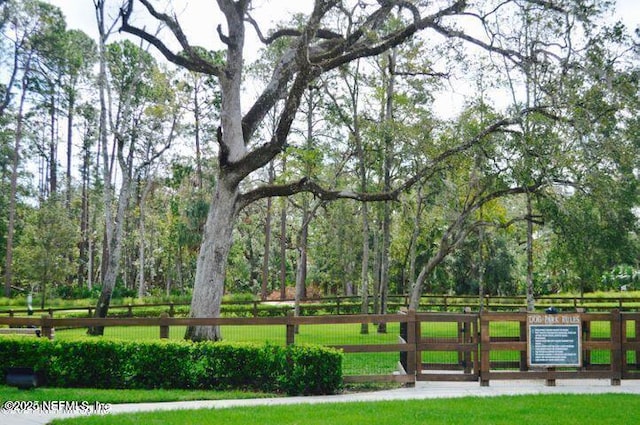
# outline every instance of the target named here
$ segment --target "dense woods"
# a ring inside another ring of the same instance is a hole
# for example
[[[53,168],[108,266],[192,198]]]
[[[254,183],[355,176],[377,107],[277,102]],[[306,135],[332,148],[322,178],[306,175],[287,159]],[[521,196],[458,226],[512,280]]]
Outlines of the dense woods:
[[[43,305],[49,296],[96,298],[96,315],[105,316],[113,295],[190,295],[192,317],[216,317],[223,293],[251,293],[258,297],[303,299],[325,294],[360,295],[364,305],[373,297],[378,312],[385,312],[388,293],[409,293],[414,306],[421,293],[528,295],[532,307],[536,296],[561,291],[586,291],[632,288],[640,281],[638,218],[640,142],[639,40],[633,29],[613,20],[609,2],[580,0],[432,1],[309,1],[305,11],[281,17],[274,25],[252,1],[217,0],[220,13],[210,18],[217,35],[207,47],[189,44],[188,25],[166,3],[147,0],[95,0],[85,5],[96,19],[97,39],[67,26],[61,9],[39,0],[0,0],[0,240],[1,267],[6,297],[32,292]],[[190,339],[218,339],[217,329],[189,329]]]

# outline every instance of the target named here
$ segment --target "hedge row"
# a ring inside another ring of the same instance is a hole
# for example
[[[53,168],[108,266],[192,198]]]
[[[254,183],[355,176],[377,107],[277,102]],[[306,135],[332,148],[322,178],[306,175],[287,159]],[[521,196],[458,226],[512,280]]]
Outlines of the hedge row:
[[[104,340],[52,341],[45,339],[18,337],[2,337],[0,341],[0,365],[6,367],[31,367],[42,376],[49,387],[142,388],[147,389],[164,388],[199,389],[243,389],[270,392],[283,392],[290,395],[333,394],[340,390],[342,382],[342,355],[339,351],[319,346],[294,345],[285,347],[273,345],[259,345],[221,342],[201,342],[197,343],[165,341],[149,342],[139,342]]]

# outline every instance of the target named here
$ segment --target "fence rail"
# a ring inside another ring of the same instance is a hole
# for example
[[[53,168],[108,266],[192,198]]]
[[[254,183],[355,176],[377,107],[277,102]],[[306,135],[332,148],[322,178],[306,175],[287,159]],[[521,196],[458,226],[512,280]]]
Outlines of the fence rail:
[[[31,327],[39,328],[43,337],[54,339],[55,329],[75,328],[137,326],[158,328],[158,338],[169,338],[171,327],[184,326],[269,326],[282,327],[285,344],[296,344],[296,327],[301,326],[330,325],[369,324],[398,324],[400,330],[396,341],[389,339],[385,342],[338,344],[324,344],[343,350],[346,356],[357,353],[398,353],[398,368],[394,373],[345,376],[345,382],[397,382],[411,385],[418,381],[479,381],[481,385],[489,385],[490,380],[517,379],[545,379],[548,385],[555,385],[555,379],[574,379],[589,378],[610,379],[613,385],[619,385],[621,379],[640,379],[640,313],[613,311],[606,313],[576,313],[581,323],[581,352],[583,361],[580,366],[536,368],[528,366],[527,312],[491,313],[418,313],[414,311],[383,315],[353,315],[331,316],[235,318],[173,318],[164,313],[160,318],[53,318],[48,315],[40,317],[0,317],[0,327],[10,328]]]
[[[461,312],[469,309],[474,312],[485,311],[518,311],[527,307],[526,296],[484,296],[481,301],[477,296],[463,295],[423,295],[418,311]],[[616,309],[623,311],[640,311],[640,297],[600,297],[562,296],[542,296],[536,298],[536,309],[542,311],[552,306],[562,310],[574,310],[581,309],[595,312]],[[307,314],[321,314],[336,315],[361,314],[361,298],[356,296],[338,296],[315,299],[308,299],[301,302],[302,307]],[[233,309],[230,313],[256,317],[261,316],[263,308],[274,310],[267,314],[284,316],[293,309],[294,299],[283,300],[271,300],[223,301],[221,309]],[[153,308],[162,309],[171,317],[175,317],[181,308],[186,311],[189,302],[168,302],[162,303],[111,305],[110,313],[130,317],[136,316],[135,311]],[[11,317],[30,314],[48,314],[53,317],[62,313],[86,313],[86,317],[92,317],[95,310],[95,304],[86,306],[62,307],[49,307],[30,310],[24,308],[0,310],[0,317],[6,315]],[[391,311],[397,311],[408,308],[409,299],[407,295],[390,295],[387,304]],[[369,312],[373,313],[374,301],[369,299]]]

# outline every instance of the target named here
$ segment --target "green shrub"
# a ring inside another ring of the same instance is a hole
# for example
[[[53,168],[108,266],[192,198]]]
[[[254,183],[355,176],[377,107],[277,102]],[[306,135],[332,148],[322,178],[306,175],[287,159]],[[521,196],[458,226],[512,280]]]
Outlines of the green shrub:
[[[31,367],[45,377],[47,385],[55,387],[132,388],[150,389],[161,388],[244,389],[269,392],[278,391],[292,395],[303,394],[328,394],[337,392],[342,386],[342,354],[335,350],[317,346],[290,346],[262,345],[219,342],[202,342],[198,343],[165,341],[141,342],[89,339],[70,341],[51,341],[44,339],[17,337],[2,337],[0,341],[0,363],[5,367]]]
[[[191,357],[192,359],[193,344],[185,342],[175,342],[162,341],[158,342],[138,343],[128,343],[128,350],[130,357],[128,364],[131,372],[126,381],[126,388],[157,388],[194,388],[194,381]]]
[[[325,347],[306,345],[292,345],[287,347],[286,357],[288,365],[287,370],[286,381],[284,384],[284,389],[289,395],[300,394],[306,395],[313,394],[333,394],[341,387],[342,379],[342,354],[334,350],[329,351]]]
[[[50,355],[52,351],[53,342],[44,338],[36,338],[3,336],[0,340],[0,364],[3,368],[0,372],[2,375],[2,382],[4,382],[6,368],[15,367],[32,367],[36,372],[43,373],[49,369],[50,361]]]
[[[121,343],[113,340],[79,340],[75,341],[58,341],[54,342],[50,353],[49,368],[46,372],[48,385],[56,387],[82,387],[105,388],[126,388],[127,376],[132,373],[129,366],[131,358],[128,344]]]
[[[235,389],[277,390],[276,386],[264,381],[262,372],[266,370],[273,370],[274,364],[264,354],[260,346],[251,344],[228,343],[224,342],[217,343],[201,342],[194,345],[194,362],[198,371],[196,385],[201,388],[212,388],[224,390]]]

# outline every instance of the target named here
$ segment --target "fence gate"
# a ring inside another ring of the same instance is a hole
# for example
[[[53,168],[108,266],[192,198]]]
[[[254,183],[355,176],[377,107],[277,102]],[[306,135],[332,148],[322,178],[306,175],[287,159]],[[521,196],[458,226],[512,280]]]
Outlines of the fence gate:
[[[416,356],[416,380],[423,381],[479,381],[479,367],[478,314],[427,313],[427,314],[416,314],[415,328]]]

